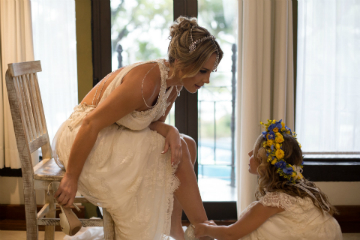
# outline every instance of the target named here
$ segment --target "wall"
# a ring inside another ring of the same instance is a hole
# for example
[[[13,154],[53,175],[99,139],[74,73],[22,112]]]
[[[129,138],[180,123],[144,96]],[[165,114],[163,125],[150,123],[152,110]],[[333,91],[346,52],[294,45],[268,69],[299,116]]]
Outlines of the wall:
[[[93,74],[92,59],[92,55],[91,16],[91,0],[75,0],[76,16],[76,25],[77,49],[77,61],[78,83],[78,98],[80,102],[93,87]]]
[[[360,182],[316,182],[316,185],[323,191],[328,195],[330,202],[334,205],[360,205]]]
[[[18,177],[0,177],[0,204],[24,204],[23,191],[23,183],[22,178]],[[36,195],[37,203],[39,204],[43,204],[44,202],[45,192],[43,191],[36,191]]]

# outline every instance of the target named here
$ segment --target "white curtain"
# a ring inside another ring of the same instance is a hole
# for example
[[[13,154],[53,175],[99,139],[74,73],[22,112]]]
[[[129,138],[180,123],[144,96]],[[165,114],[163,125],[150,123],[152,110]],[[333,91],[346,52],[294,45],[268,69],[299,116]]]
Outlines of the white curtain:
[[[76,41],[75,0],[31,0],[33,33],[35,58],[41,60],[42,72],[38,76],[42,99],[50,140],[52,140],[57,130],[60,126],[70,115],[73,109],[78,104],[77,64]]]
[[[0,0],[0,61],[1,73],[0,78],[1,82],[0,101],[0,168],[9,167],[15,169],[21,168],[15,137],[14,131],[8,99],[5,80],[5,74],[9,63],[28,61],[34,60],[32,36],[31,17],[30,0]],[[34,161],[38,160],[36,152],[33,156]]]
[[[250,204],[255,199],[254,195],[257,185],[257,177],[248,173],[248,157],[247,153],[253,149],[254,142],[263,130],[259,122],[269,119],[282,119],[292,130],[294,126],[294,91],[293,56],[292,0],[243,0],[239,2],[239,38],[238,93],[237,104],[238,108],[237,127],[237,153],[238,212],[240,212]]]
[[[359,152],[360,148],[360,61],[360,0],[355,0],[301,0],[298,6],[298,53],[296,116],[296,130],[302,143],[303,151],[310,152]]]

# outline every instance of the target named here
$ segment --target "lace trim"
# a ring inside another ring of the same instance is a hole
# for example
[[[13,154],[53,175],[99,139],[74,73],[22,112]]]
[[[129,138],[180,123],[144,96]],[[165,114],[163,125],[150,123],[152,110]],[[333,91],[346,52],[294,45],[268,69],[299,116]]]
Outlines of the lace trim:
[[[309,210],[315,207],[312,202],[310,198],[307,197],[303,199],[299,197],[294,197],[282,192],[269,192],[262,198],[258,201],[265,206],[277,207],[281,208],[285,210],[284,214],[293,219],[293,221],[297,222],[297,228],[302,229],[306,227],[306,219],[308,219],[308,210]]]
[[[167,189],[166,196],[167,201],[166,204],[166,215],[165,217],[166,221],[164,225],[163,231],[163,235],[162,240],[166,240],[170,239],[171,219],[174,201],[174,193],[179,186],[180,186],[180,182],[178,178],[176,177],[175,173],[177,169],[177,165],[175,166],[171,166],[171,164],[168,164],[167,167],[172,169],[171,170],[170,181],[167,181],[166,186],[166,191]]]
[[[296,202],[296,198],[293,197],[279,192],[269,192],[262,198],[258,201],[263,205],[266,206],[282,208],[282,209],[286,210],[290,209],[292,205]]]
[[[164,60],[158,60],[153,61],[158,63],[161,75],[161,85],[158,99],[156,103],[153,107],[143,111],[137,111],[135,110],[130,114],[134,117],[147,117],[151,114],[154,120],[158,115],[158,114],[162,109],[162,114],[160,115],[164,115],[166,108],[163,107],[166,102],[169,95],[170,94],[166,94],[166,89],[167,87],[166,80],[168,77],[168,73],[170,69],[164,64]]]

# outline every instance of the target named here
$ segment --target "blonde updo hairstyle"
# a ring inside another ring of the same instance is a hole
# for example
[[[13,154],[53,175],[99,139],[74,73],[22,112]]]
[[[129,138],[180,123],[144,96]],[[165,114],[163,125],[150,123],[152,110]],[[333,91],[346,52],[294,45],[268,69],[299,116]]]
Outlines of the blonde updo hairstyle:
[[[258,188],[255,194],[256,199],[258,200],[268,192],[283,192],[289,195],[302,198],[309,197],[317,208],[321,210],[325,206],[320,198],[322,197],[327,205],[331,208],[329,212],[332,215],[337,212],[334,206],[328,201],[328,197],[319,189],[319,192],[311,189],[307,189],[317,198],[318,202],[306,192],[299,188],[291,184],[288,184],[288,180],[280,176],[277,172],[277,168],[269,162],[267,160],[266,150],[263,146],[263,142],[267,142],[266,141],[261,133],[254,145],[254,151],[253,153],[256,160],[260,163],[257,169],[259,177],[258,178]],[[282,149],[284,152],[284,160],[293,166],[295,165],[300,166],[303,160],[302,155],[302,151],[296,139],[291,135],[283,133],[284,141],[282,144]],[[304,178],[304,184],[312,188],[316,188],[316,185],[312,182]]]
[[[211,35],[208,30],[202,27],[198,26],[196,18],[190,18],[179,16],[170,28],[170,43],[168,49],[168,57],[169,62],[174,68],[173,74],[169,77],[179,76],[179,71],[181,70],[183,74],[181,78],[191,77],[197,74],[200,70],[203,65],[209,58],[213,53],[216,53],[216,47],[219,55],[219,63],[223,57],[223,53],[220,46],[217,42],[210,39],[196,45],[196,49],[190,54],[189,47],[191,43],[190,31],[193,26],[197,26],[192,29],[192,37],[194,41]],[[177,60],[176,65],[175,60]]]

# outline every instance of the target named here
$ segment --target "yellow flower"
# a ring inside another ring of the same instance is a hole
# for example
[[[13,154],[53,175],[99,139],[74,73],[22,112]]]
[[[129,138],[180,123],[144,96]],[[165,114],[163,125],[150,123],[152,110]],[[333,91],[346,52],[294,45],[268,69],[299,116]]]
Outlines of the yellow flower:
[[[267,140],[267,144],[270,148],[274,143],[274,140]]]
[[[274,120],[273,119],[272,124],[275,124],[276,122],[276,120]]]
[[[275,137],[276,135],[275,140],[276,143],[280,143],[284,142],[284,139],[282,134],[280,133],[275,133]]]
[[[267,162],[269,162],[273,159],[271,158],[273,157],[269,156],[268,155]]]
[[[286,131],[287,134],[290,134],[290,131]]]
[[[280,149],[281,146],[278,142],[275,146],[276,149]]]
[[[282,126],[281,131],[285,131],[286,129],[285,128],[285,124],[286,123],[282,122],[281,123]]]
[[[271,164],[274,165],[277,161],[277,159],[273,159],[275,160],[271,161]]]
[[[291,176],[293,177],[297,176],[296,172],[293,172]]]
[[[277,133],[279,131],[277,127],[276,126],[273,130],[273,132]]]
[[[277,149],[275,153],[276,158],[280,160],[281,159],[284,157],[284,151],[280,149]]]

